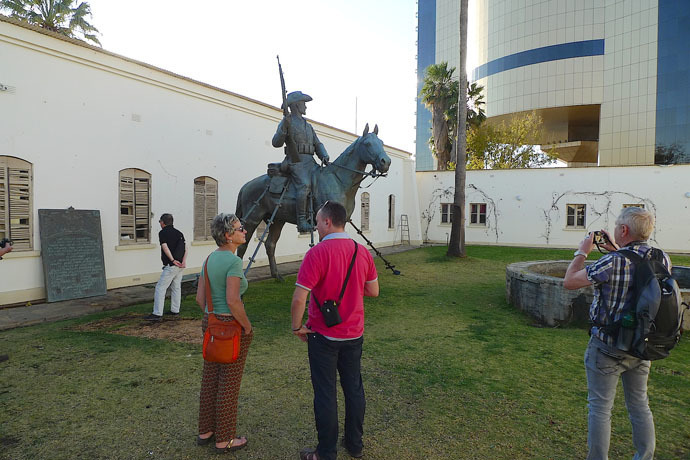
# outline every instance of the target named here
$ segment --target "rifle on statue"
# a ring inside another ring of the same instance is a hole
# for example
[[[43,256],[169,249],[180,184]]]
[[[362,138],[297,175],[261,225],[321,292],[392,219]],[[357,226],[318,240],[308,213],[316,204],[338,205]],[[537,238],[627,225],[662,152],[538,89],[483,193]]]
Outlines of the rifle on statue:
[[[285,141],[285,154],[292,163],[296,163],[300,161],[296,145],[290,134],[290,116],[288,108],[286,87],[281,64],[280,63],[279,56],[277,56],[282,92],[282,99],[283,103],[282,106],[287,134]]]

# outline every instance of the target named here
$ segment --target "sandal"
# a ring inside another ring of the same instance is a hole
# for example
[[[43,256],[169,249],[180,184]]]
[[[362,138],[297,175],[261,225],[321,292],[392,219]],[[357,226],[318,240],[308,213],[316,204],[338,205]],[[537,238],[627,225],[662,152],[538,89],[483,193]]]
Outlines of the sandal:
[[[207,438],[201,438],[200,435],[197,436],[196,441],[197,445],[202,446],[209,444],[214,438],[215,437],[215,433],[213,434]]]
[[[230,441],[226,446],[227,447],[221,448],[215,447],[215,451],[217,454],[221,454],[230,452],[242,449],[246,447],[248,443],[248,440],[245,436],[240,438],[235,438]],[[244,439],[244,443],[240,444],[236,444],[237,439],[241,440]]]
[[[316,448],[305,448],[300,451],[300,460],[317,460],[319,459]]]

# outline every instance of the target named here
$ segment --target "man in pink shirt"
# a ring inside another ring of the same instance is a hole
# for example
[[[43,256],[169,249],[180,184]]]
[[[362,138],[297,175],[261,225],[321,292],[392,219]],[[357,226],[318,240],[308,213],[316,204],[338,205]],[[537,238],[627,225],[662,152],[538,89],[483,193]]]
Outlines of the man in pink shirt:
[[[380,293],[376,269],[371,254],[363,247],[359,247],[349,279],[341,301],[337,303],[357,244],[343,231],[346,221],[346,210],[341,204],[327,201],[317,213],[316,220],[320,243],[308,251],[299,270],[291,307],[293,333],[308,344],[308,351],[314,395],[314,411],[319,443],[316,449],[307,448],[301,451],[300,458],[304,460],[335,460],[337,453],[338,425],[336,379],[336,369],[339,374],[345,398],[345,433],[342,443],[351,456],[358,458],[362,456],[363,445],[362,441],[365,399],[361,375],[361,363],[364,323],[364,296],[376,297]],[[342,322],[331,327],[327,327],[315,297],[322,304],[329,300],[336,301]],[[308,292],[312,292],[306,324],[302,325]]]

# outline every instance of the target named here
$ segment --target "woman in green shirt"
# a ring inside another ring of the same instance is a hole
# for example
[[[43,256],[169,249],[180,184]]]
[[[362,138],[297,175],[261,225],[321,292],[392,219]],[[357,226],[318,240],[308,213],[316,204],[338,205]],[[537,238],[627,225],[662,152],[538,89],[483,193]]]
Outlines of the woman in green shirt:
[[[236,437],[237,403],[242,375],[249,346],[253,336],[251,324],[247,316],[241,296],[246,291],[248,284],[242,269],[242,260],[235,255],[236,249],[246,241],[246,232],[236,215],[221,213],[212,220],[211,233],[218,246],[217,250],[210,254],[202,271],[196,297],[197,302],[204,312],[201,331],[205,332],[208,324],[208,310],[206,304],[206,293],[203,270],[207,270],[210,286],[214,314],[223,321],[237,320],[243,328],[240,344],[240,355],[234,363],[224,364],[204,361],[200,397],[198,445],[209,444],[214,437],[216,452],[221,453],[241,449],[247,445],[247,437]]]

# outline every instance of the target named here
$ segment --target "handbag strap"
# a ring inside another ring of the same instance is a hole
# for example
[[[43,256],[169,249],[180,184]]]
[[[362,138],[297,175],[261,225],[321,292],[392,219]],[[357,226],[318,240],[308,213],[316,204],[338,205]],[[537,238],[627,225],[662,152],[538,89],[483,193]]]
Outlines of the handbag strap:
[[[210,286],[210,282],[208,276],[207,270],[207,266],[208,258],[210,258],[210,254],[206,260],[203,267],[205,284],[206,298],[206,303],[209,315],[213,313],[213,305]]]
[[[345,290],[351,274],[352,270],[354,266],[358,250],[358,244],[353,240],[355,247],[354,251],[342,288],[336,305],[339,305],[342,300]],[[312,289],[311,295],[314,297],[315,302],[320,305],[319,301],[314,294]]]

